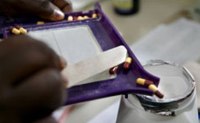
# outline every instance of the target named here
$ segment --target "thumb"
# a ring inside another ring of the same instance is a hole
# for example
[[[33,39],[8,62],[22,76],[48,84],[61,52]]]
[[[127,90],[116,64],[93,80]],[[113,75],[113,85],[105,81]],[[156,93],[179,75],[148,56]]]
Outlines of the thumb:
[[[33,14],[38,15],[43,18],[54,21],[60,20],[64,19],[64,14],[56,5],[58,4],[52,4],[53,0],[0,0],[0,12],[2,12],[7,15],[28,14]]]
[[[37,7],[35,8],[38,8],[39,12],[38,15],[42,18],[54,21],[56,21],[64,19],[64,15],[65,16],[63,12],[56,6],[50,2],[48,0],[48,2],[41,4]]]
[[[23,12],[30,13],[37,15],[38,15],[43,18],[54,21],[60,20],[64,19],[64,13],[56,6],[48,0],[21,0],[21,2],[16,2],[14,6],[16,7]]]

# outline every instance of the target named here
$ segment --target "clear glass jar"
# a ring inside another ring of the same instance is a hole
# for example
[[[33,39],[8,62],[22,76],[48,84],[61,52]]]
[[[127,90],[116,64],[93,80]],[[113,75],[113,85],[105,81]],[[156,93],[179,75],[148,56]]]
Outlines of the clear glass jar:
[[[159,90],[164,94],[164,98],[160,99],[155,96],[139,95],[129,95],[128,98],[122,97],[117,122],[119,123],[123,122],[128,123],[134,122],[139,123],[174,123],[178,122],[183,123],[198,123],[198,115],[196,97],[195,85],[194,78],[186,68],[172,63],[159,60],[153,60],[143,67],[148,71],[148,72],[160,78]]]

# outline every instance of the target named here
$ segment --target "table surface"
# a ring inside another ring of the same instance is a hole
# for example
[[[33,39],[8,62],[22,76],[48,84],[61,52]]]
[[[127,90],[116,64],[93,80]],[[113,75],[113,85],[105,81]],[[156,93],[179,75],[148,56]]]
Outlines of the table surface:
[[[139,13],[129,16],[122,16],[118,15],[113,11],[111,2],[110,0],[106,0],[100,3],[104,11],[115,26],[121,34],[127,43],[130,47],[139,39],[145,35],[153,29],[160,24],[164,23],[167,20],[174,16],[178,12],[194,5],[196,0],[141,0],[141,7]],[[75,123],[77,122],[86,123],[102,111],[104,110],[118,100],[119,100],[120,96],[115,96],[117,97],[112,97],[89,102],[77,105],[77,107],[69,116],[66,120],[66,123]]]

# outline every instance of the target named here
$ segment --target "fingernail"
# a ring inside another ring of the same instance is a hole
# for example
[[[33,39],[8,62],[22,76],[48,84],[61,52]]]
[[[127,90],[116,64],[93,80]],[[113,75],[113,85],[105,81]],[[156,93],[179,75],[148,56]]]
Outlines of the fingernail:
[[[64,19],[64,15],[65,16],[63,12],[57,9],[55,9],[51,18],[51,20],[56,21]]]

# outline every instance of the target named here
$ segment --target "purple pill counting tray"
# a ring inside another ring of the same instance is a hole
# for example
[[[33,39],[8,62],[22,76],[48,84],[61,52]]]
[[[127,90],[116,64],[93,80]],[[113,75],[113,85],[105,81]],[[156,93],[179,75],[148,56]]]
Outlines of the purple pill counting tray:
[[[78,12],[70,13],[66,14],[66,19],[62,21],[56,22],[45,22],[45,24],[39,25],[36,24],[36,21],[32,20],[24,22],[18,20],[19,23],[11,24],[3,29],[3,37],[6,38],[12,35],[10,30],[13,26],[18,25],[22,26],[27,29],[29,33],[40,30],[43,31],[54,29],[70,28],[87,26],[93,35],[98,45],[102,51],[105,51],[116,47],[122,45],[126,48],[128,52],[128,56],[132,58],[133,62],[130,67],[129,71],[124,71],[120,66],[120,70],[117,74],[116,78],[112,79],[103,80],[85,84],[76,85],[66,89],[66,93],[68,94],[65,104],[66,105],[97,99],[112,96],[124,94],[126,95],[131,94],[138,94],[153,95],[153,92],[146,88],[136,84],[136,78],[141,77],[153,81],[157,86],[159,82],[159,78],[156,77],[145,71],[131,50],[123,39],[102,10],[99,4],[95,4],[95,9],[85,12]],[[91,17],[87,19],[81,20],[68,21],[67,18],[70,16],[76,17],[81,16],[86,16]],[[96,13],[98,17],[92,18],[92,14]],[[63,47],[67,47],[66,41]],[[77,38],[82,34],[77,34]],[[68,39],[65,40],[70,40],[70,34]],[[87,39],[87,34],[86,37]]]

